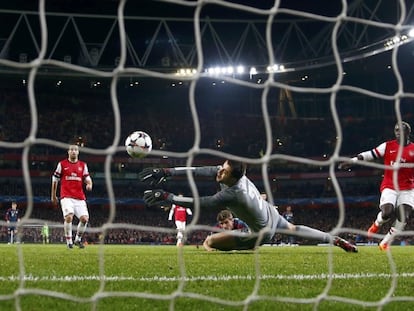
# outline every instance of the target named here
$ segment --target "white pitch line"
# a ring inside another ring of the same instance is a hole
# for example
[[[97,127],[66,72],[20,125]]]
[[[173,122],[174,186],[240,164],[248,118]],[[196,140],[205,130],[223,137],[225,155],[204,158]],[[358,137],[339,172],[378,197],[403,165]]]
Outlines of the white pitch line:
[[[227,275],[215,276],[179,277],[158,276],[148,277],[113,276],[101,276],[97,275],[85,276],[79,276],[75,275],[69,276],[43,276],[25,275],[23,278],[24,281],[38,281],[61,282],[95,281],[110,281],[114,282],[131,281],[156,282],[170,282],[183,281],[187,282],[202,281],[217,281],[248,280],[255,280],[257,276],[251,275]],[[384,278],[388,279],[393,277],[400,278],[410,278],[414,277],[414,273],[402,273],[396,274],[378,273],[369,273],[345,274],[323,274],[305,275],[301,274],[291,275],[261,275],[259,278],[263,280],[269,280],[273,279],[282,280],[322,280],[331,278],[334,279],[359,279],[380,278]],[[16,275],[12,276],[0,276],[0,281],[21,281],[23,277]]]

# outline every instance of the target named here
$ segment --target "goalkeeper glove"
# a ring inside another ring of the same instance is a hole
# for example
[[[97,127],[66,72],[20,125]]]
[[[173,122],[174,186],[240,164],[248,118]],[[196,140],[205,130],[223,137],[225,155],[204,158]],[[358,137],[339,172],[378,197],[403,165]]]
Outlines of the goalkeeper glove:
[[[165,191],[161,189],[156,189],[158,190],[148,190],[144,192],[144,194],[143,198],[146,204],[152,206],[150,205],[155,205],[156,203],[165,201],[170,202],[171,202],[173,198],[173,194]]]
[[[169,169],[159,168],[146,168],[137,174],[140,180],[140,181],[149,183],[149,185],[153,186],[158,185],[166,180],[166,177],[171,176]]]

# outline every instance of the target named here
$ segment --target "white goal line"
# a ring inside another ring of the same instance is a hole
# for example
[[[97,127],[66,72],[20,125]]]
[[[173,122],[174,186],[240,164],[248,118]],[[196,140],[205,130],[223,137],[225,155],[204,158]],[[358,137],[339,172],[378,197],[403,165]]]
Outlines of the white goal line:
[[[156,282],[172,282],[183,281],[187,282],[210,281],[217,281],[248,280],[254,280],[258,279],[263,280],[269,280],[273,279],[280,280],[313,280],[336,279],[370,279],[374,278],[389,279],[393,277],[396,278],[410,278],[414,277],[414,273],[400,273],[396,274],[384,273],[359,273],[351,274],[347,273],[339,274],[333,274],[324,273],[320,274],[314,274],[308,275],[304,274],[286,275],[279,274],[273,275],[263,275],[259,276],[251,275],[224,275],[218,276],[210,275],[191,277],[173,277],[163,276],[143,277],[121,276],[101,276],[97,275],[83,276],[75,275],[69,276],[44,276],[26,275],[23,277],[18,275],[6,276],[0,276],[0,281],[21,281],[22,279],[25,281],[39,281],[62,282],[97,281],[110,281],[114,282],[131,281]]]

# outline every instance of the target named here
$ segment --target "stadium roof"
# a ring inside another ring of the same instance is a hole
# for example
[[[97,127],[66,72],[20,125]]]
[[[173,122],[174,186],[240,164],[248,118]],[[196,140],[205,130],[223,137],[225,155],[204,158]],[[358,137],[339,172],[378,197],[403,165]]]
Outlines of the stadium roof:
[[[342,1],[313,1],[311,6],[308,1],[281,1],[279,9],[284,11],[273,16],[271,31],[272,45],[275,62],[288,64],[293,68],[333,62],[332,38],[335,30],[337,48],[344,59],[350,55],[377,54],[379,48],[383,48],[386,41],[408,30],[413,19],[413,3],[407,6],[403,16],[397,1],[382,0],[369,3],[362,0],[349,1],[345,18],[333,20],[341,14]],[[180,68],[197,67],[200,60],[196,48],[196,39],[194,31],[195,1],[185,1],[186,5],[180,5],[169,2],[142,0],[138,1],[127,1],[124,9],[127,52],[126,65],[160,71]],[[46,59],[58,60],[88,67],[113,69],[119,60],[120,52],[120,39],[117,12],[119,1],[113,0],[89,1],[53,1],[46,1],[48,36]],[[268,10],[276,3],[269,1],[229,1],[204,4],[200,12],[200,25],[204,66],[223,66],[241,64],[249,66],[268,66],[270,61],[268,50],[267,34]],[[0,56],[4,59],[27,62],[38,56],[41,40],[37,1],[7,1],[0,4]],[[244,4],[244,7],[232,8],[231,4]],[[398,22],[402,23],[401,27],[395,26]]]

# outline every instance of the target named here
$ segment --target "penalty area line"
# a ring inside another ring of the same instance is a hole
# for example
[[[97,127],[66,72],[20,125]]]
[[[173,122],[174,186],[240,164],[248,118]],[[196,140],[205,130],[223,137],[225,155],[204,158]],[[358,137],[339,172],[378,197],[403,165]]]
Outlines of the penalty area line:
[[[186,282],[205,281],[221,281],[219,282],[237,280],[254,280],[258,278],[253,275],[225,275],[215,276],[211,275],[186,277],[173,277],[163,276],[143,277],[121,276],[101,276],[97,275],[85,276],[74,275],[70,276],[45,276],[25,275],[24,277],[16,275],[14,276],[0,276],[0,281],[30,281],[37,282],[41,281],[58,282],[98,281],[118,282],[127,281],[158,282],[173,282],[182,281]],[[262,280],[299,280],[323,280],[331,278],[334,279],[359,279],[382,278],[388,279],[393,277],[400,278],[410,278],[414,277],[414,273],[401,273],[395,274],[381,273],[333,274],[323,274],[303,275],[305,274],[286,275],[276,274],[278,275],[262,275],[258,277]]]

